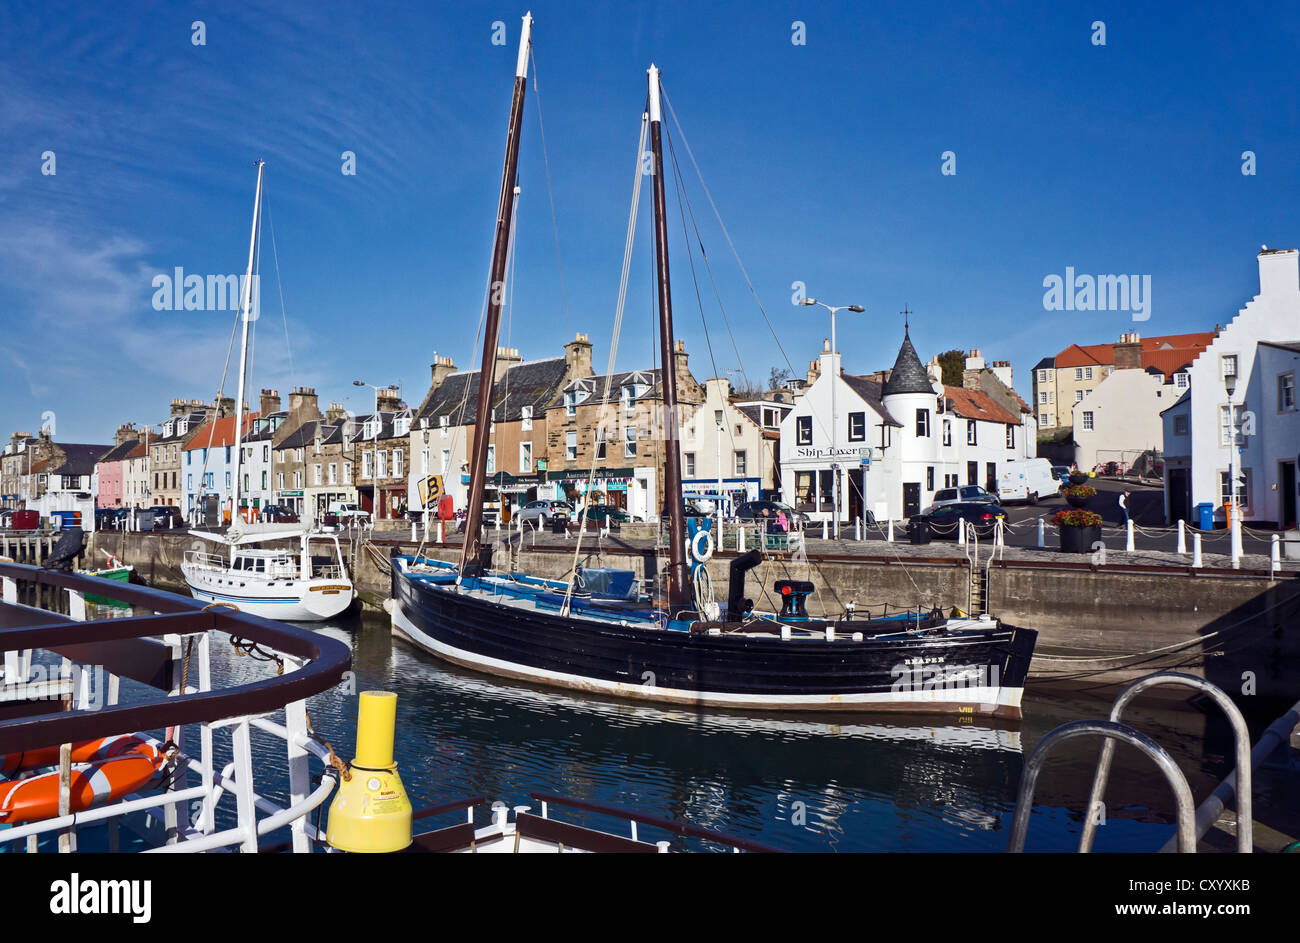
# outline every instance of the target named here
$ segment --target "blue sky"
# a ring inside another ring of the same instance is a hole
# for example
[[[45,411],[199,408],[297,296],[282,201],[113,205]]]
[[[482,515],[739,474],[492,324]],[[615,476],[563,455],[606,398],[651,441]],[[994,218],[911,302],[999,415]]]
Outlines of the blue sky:
[[[1257,292],[1257,249],[1300,245],[1300,112],[1294,71],[1300,12],[1283,4],[1220,8],[1182,4],[642,3],[599,5],[534,2],[534,49],[563,270],[562,292],[534,88],[530,83],[522,144],[517,264],[508,342],[530,359],[556,355],[576,330],[590,333],[600,367],[608,356],[647,65],[655,61],[711,193],[792,363],[802,371],[830,330],[824,315],[791,306],[792,282],[831,304],[864,303],[868,313],[838,320],[845,369],[860,373],[892,365],[907,303],[922,358],[955,346],[1014,362],[1017,388],[1028,398],[1032,364],[1068,344],[1213,329]],[[9,3],[0,10],[0,431],[34,431],[49,410],[64,441],[109,441],[119,421],[161,420],[171,398],[215,395],[232,326],[227,312],[154,311],[152,279],[156,274],[243,272],[257,157],[267,161],[261,310],[251,387],[313,385],[322,398],[365,412],[372,396],[350,382],[401,383],[408,402],[420,401],[435,351],[471,366],[490,246],[522,4]],[[678,140],[685,184],[740,353],[738,361],[697,251],[696,269],[717,367],[761,379],[784,360],[739,272]],[[1135,324],[1126,312],[1044,311],[1042,279],[1070,266],[1080,273],[1151,275],[1151,320]],[[644,366],[650,359],[649,198],[644,200],[618,364]],[[669,195],[676,322],[697,377],[712,375],[672,186]],[[342,151],[356,152],[356,176],[341,174]],[[1257,175],[1241,174],[1243,150],[1256,152]],[[940,174],[943,151],[956,153],[956,175]],[[495,20],[507,24],[507,45],[491,44]],[[192,45],[192,21],[204,21],[206,46]],[[56,175],[41,174],[43,151],[55,152]],[[1105,22],[1106,46],[1092,44],[1093,21]],[[805,23],[806,45],[791,43],[794,20]]]

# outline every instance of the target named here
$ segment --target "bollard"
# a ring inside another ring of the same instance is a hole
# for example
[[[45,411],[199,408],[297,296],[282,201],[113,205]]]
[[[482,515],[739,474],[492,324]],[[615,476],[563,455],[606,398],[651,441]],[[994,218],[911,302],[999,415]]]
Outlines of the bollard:
[[[1240,568],[1240,562],[1243,554],[1242,545],[1241,521],[1235,513],[1231,525],[1231,556],[1233,568]]]
[[[1003,517],[999,516],[997,522],[995,529],[995,547],[1005,547],[1004,539],[1005,525]]]
[[[437,540],[439,544],[444,544],[444,520],[438,519]]]
[[[1202,566],[1202,544],[1200,531],[1193,535],[1193,554],[1192,567],[1199,568]]]
[[[894,529],[892,517],[888,522],[887,542],[894,542]]]
[[[1187,552],[1186,547],[1186,538],[1185,521],[1180,518],[1177,522],[1178,532],[1177,553],[1184,556]]]
[[[1127,536],[1126,543],[1126,552],[1134,552],[1135,548],[1134,541],[1134,525],[1130,518],[1126,523]]]
[[[1270,542],[1270,578],[1280,569],[1280,538],[1278,534],[1272,534]]]
[[[855,518],[855,541],[862,541],[862,524],[860,516],[859,518]]]
[[[739,526],[737,533],[737,543],[738,553],[742,554],[746,552],[745,539],[745,530],[743,526]]]
[[[1040,517],[1037,522],[1037,548],[1041,549],[1045,548],[1045,531],[1044,520]]]
[[[825,518],[823,521],[822,534],[822,539],[824,540],[828,539],[828,522]]]
[[[415,520],[411,520],[411,530],[410,539],[412,543],[417,543],[417,524]]]
[[[966,545],[965,519],[959,519],[957,524],[958,530],[958,545]]]

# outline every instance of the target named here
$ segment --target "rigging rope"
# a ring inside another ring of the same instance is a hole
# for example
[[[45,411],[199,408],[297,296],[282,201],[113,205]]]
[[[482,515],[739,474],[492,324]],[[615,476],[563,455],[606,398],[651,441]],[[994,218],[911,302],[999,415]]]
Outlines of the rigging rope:
[[[635,163],[634,183],[625,242],[623,262],[603,394],[600,401],[601,417],[596,426],[596,437],[603,435],[609,416],[609,391],[613,376],[626,298],[642,182],[642,161],[648,129],[648,115],[643,113]],[[586,497],[579,518],[574,554],[560,615],[568,615],[576,577],[581,545],[591,501],[599,438],[593,444],[588,474]]]

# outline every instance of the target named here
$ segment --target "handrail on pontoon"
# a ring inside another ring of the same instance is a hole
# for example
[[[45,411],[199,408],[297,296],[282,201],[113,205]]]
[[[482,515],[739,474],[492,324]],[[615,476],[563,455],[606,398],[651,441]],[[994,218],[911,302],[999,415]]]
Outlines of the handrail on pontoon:
[[[1175,795],[1176,803],[1178,849],[1180,853],[1193,853],[1197,850],[1194,829],[1194,810],[1190,786],[1170,754],[1150,737],[1125,725],[1110,721],[1081,720],[1065,724],[1054,729],[1039,742],[1026,762],[1020,785],[1007,847],[1008,853],[1022,853],[1037,780],[1048,754],[1058,743],[1080,736],[1100,735],[1107,738],[1121,740],[1147,754],[1163,772]]]
[[[1137,679],[1124,688],[1115,699],[1110,712],[1110,721],[1118,723],[1124,710],[1141,692],[1156,686],[1171,685],[1190,687],[1209,695],[1224,711],[1233,729],[1236,755],[1237,839],[1239,853],[1251,853],[1253,849],[1251,747],[1249,730],[1240,710],[1221,688],[1202,678],[1184,672],[1162,671]],[[1081,854],[1091,852],[1096,829],[1096,811],[1105,794],[1114,751],[1114,741],[1108,737],[1102,745],[1089,798],[1079,850]],[[1197,836],[1205,831],[1198,821]]]

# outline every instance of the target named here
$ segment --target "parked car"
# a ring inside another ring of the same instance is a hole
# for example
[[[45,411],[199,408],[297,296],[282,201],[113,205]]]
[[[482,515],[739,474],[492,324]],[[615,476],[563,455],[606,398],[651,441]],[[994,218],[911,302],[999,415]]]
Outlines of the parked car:
[[[933,510],[926,517],[933,537],[958,540],[958,524],[964,520],[974,525],[977,534],[982,537],[992,536],[997,517],[1007,518],[1007,512],[1000,505],[983,502],[958,502],[944,505]],[[909,535],[914,524],[909,520]]]
[[[708,517],[712,515],[712,512],[704,510],[700,505],[692,501],[684,500],[684,516],[688,518],[693,517]],[[661,521],[667,521],[669,515],[669,511],[666,506],[662,512],[660,517]]]
[[[588,507],[586,511],[586,520],[601,523],[608,522],[618,524],[634,522],[635,518],[623,508],[606,504],[596,504]]]
[[[973,485],[968,485],[955,488],[940,489],[936,491],[934,500],[931,506],[931,513],[936,509],[945,506],[959,503],[968,502],[997,504],[997,497],[981,487]]]
[[[787,521],[799,526],[806,527],[810,525],[810,519],[807,514],[799,511],[788,505],[779,502],[768,500],[761,500],[742,503],[736,510],[736,519],[740,522],[751,522],[761,518],[778,519],[781,513],[785,513]]]
[[[1057,465],[1053,465],[1051,468],[1051,472],[1054,478],[1064,483],[1068,477],[1070,472],[1069,466]]]
[[[154,506],[148,509],[153,515],[151,529],[157,530],[183,527],[185,523],[183,515],[179,507],[167,505],[169,506]]]
[[[1058,496],[1063,484],[1052,473],[1051,467],[1046,459],[1031,458],[1023,461],[1008,462],[999,476],[997,484],[999,503],[1014,500],[1036,504],[1040,498]]]
[[[539,500],[528,503],[516,513],[520,523],[541,529],[547,527],[553,518],[572,518],[574,514],[573,508],[565,502],[557,500]]]
[[[371,519],[370,512],[366,511],[356,504],[347,502],[331,502],[326,513],[327,523],[329,517],[335,518],[338,524],[345,526],[352,524],[369,524]]]
[[[299,523],[300,519],[298,514],[286,507],[277,505],[264,505],[260,511],[260,518],[262,522],[271,523]]]

